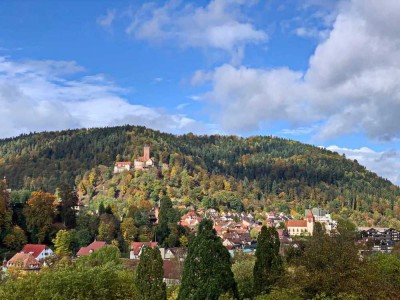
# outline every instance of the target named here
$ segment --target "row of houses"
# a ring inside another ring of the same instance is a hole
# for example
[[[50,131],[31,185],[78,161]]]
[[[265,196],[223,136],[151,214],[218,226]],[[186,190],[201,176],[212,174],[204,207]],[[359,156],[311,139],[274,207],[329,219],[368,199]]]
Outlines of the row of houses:
[[[25,271],[36,271],[40,269],[42,263],[45,259],[54,255],[53,251],[46,245],[38,244],[26,244],[20,252],[15,254],[8,262],[4,257],[3,264],[3,272],[9,268],[14,268],[19,269]]]
[[[359,238],[358,243],[366,245],[367,249],[362,251],[363,254],[368,254],[376,252],[391,253],[395,244],[400,241],[400,232],[394,228],[359,227],[358,230],[359,234]]]
[[[4,257],[2,270],[5,274],[10,268],[19,270],[23,272],[32,272],[39,271],[42,267],[46,265],[46,259],[54,255],[53,251],[48,246],[40,244],[28,244],[18,253],[16,253],[8,262]],[[187,255],[187,248],[174,247],[176,248],[159,248],[163,260],[164,270],[164,281],[169,285],[180,283],[181,276],[183,269],[183,263]],[[158,242],[132,242],[130,249],[130,256],[128,261],[124,259],[124,265],[134,270],[137,266],[141,255],[145,247],[159,247]],[[105,241],[95,241],[85,247],[82,247],[77,253],[77,257],[90,255],[108,245]]]

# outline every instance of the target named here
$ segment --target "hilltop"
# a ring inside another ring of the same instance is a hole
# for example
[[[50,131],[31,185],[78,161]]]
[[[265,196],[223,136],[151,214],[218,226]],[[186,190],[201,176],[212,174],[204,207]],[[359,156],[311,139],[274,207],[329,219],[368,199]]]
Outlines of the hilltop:
[[[108,197],[127,198],[143,188],[138,183],[139,179],[133,185],[133,179],[142,178],[151,178],[152,183],[142,195],[156,201],[155,191],[169,191],[173,199],[184,200],[187,205],[226,206],[239,210],[264,208],[268,206],[287,211],[291,209],[299,210],[309,206],[321,206],[337,212],[358,214],[355,219],[379,218],[373,214],[385,215],[389,218],[394,218],[398,212],[399,191],[391,182],[369,171],[358,163],[336,153],[313,146],[290,140],[268,136],[255,136],[246,138],[219,135],[201,136],[190,134],[178,136],[135,126],[122,126],[107,128],[84,129],[26,134],[18,137],[0,140],[0,177],[6,176],[9,186],[13,189],[45,190],[54,191],[61,182],[66,182],[79,188],[83,196],[87,198],[95,197],[97,193],[89,194],[83,188],[93,191],[113,187],[115,194],[107,193]],[[121,174],[113,177],[112,169],[116,161],[132,161],[143,154],[143,145],[149,145],[156,166],[169,165],[168,170],[156,169],[141,175],[139,171],[131,171],[132,182],[125,182],[123,189],[132,189],[121,193],[121,180],[127,175]],[[91,173],[100,178],[96,183],[95,178],[87,179]]]

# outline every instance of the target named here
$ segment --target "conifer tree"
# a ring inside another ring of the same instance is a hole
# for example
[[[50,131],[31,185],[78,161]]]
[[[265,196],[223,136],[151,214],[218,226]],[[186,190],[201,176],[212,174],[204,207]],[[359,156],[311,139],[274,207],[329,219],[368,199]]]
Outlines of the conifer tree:
[[[212,220],[205,219],[200,222],[197,236],[193,238],[189,243],[188,251],[188,255],[185,262],[181,287],[177,300],[184,300],[189,299],[198,300],[202,299],[215,300],[219,299],[221,294],[231,291],[235,299],[238,299],[237,285],[234,279],[234,276],[231,270],[231,263],[229,253],[222,243],[219,237],[214,232]]]
[[[263,226],[257,240],[256,256],[256,260],[253,273],[254,279],[254,295],[257,295],[270,292],[272,287],[282,275],[283,271],[282,259],[279,253],[280,243],[278,233],[274,227],[269,227]]]
[[[98,214],[99,216],[105,213],[106,211],[105,207],[103,202],[101,202],[98,209]]]
[[[164,271],[163,270],[163,263],[159,249],[157,248],[144,247],[143,251],[140,257],[140,261],[137,269],[136,276],[136,281],[138,290],[143,300],[167,300],[166,291],[166,286],[163,280]]]
[[[173,236],[169,238],[172,239],[178,240],[179,236],[173,234],[174,224],[176,228],[176,224],[179,219],[179,215],[177,211],[173,208],[171,199],[165,195],[161,200],[160,207],[159,220],[157,229],[156,236],[158,242],[163,245],[165,241],[169,236],[172,232]],[[174,245],[167,245],[170,246],[176,246]]]
[[[59,200],[61,203],[60,212],[61,218],[65,226],[70,229],[76,227],[76,215],[75,208],[78,204],[79,199],[77,194],[67,183],[63,183],[57,188],[57,193]]]

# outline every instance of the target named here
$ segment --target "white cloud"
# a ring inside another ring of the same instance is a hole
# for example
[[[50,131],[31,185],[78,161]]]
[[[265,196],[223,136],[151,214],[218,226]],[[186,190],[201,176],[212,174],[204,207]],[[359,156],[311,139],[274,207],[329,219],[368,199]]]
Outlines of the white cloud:
[[[219,108],[216,112],[214,117],[223,125],[224,129],[236,132],[247,132],[259,129],[260,122],[265,121],[275,121],[283,119],[290,119],[300,121],[306,121],[307,103],[304,99],[299,99],[299,95],[305,94],[304,87],[302,83],[302,74],[294,72],[286,68],[269,70],[247,68],[242,66],[237,68],[227,64],[217,68],[211,73],[205,74],[195,73],[195,82],[205,78],[211,80],[213,84],[213,90],[209,93],[202,96],[207,100]]]
[[[242,132],[259,129],[262,124],[277,120],[288,121],[295,127],[309,127],[317,122],[322,125],[316,135],[319,139],[326,139],[348,133],[361,132],[366,133],[371,139],[390,140],[400,137],[400,124],[398,120],[400,113],[400,33],[400,1],[396,0],[379,1],[371,0],[353,0],[339,8],[338,14],[326,39],[320,42],[310,60],[308,69],[303,73],[284,68],[270,70],[223,65],[212,71],[197,71],[192,78],[192,83],[199,84],[210,80],[212,88],[205,96],[216,109],[215,118],[227,131]]]
[[[83,72],[83,68],[72,61],[14,61],[0,56],[0,138],[15,136],[21,133],[48,130],[59,130],[71,128],[110,126],[128,124],[143,125],[152,128],[175,133],[191,132],[214,132],[213,127],[196,121],[182,114],[170,114],[162,109],[132,104],[125,97],[127,91],[117,86],[103,75],[85,76],[79,77],[77,72]]]
[[[178,42],[181,47],[193,47],[217,49],[226,51],[232,55],[232,62],[239,64],[244,54],[244,47],[248,44],[260,43],[267,41],[267,35],[264,31],[256,29],[250,21],[241,14],[240,8],[254,4],[254,1],[228,0],[213,0],[206,6],[196,6],[177,1],[169,1],[163,6],[157,6],[153,3],[144,3],[141,8],[132,14],[132,21],[126,29],[127,33],[136,38],[146,40],[153,42],[161,42],[167,40],[173,40]]]
[[[392,182],[397,185],[400,185],[400,175],[398,171],[400,167],[400,154],[397,150],[391,149],[381,152],[377,152],[367,147],[363,147],[359,149],[355,149],[343,148],[333,145],[326,148],[327,149],[341,154],[345,154],[347,158],[358,161],[362,165],[383,177],[390,180]]]
[[[177,111],[178,110],[181,110],[190,105],[190,103],[182,103],[176,106]]]
[[[294,32],[297,36],[308,38],[317,38],[321,40],[322,40],[326,39],[329,33],[329,31],[327,30],[321,30],[315,27],[299,27],[295,29]]]
[[[97,24],[108,30],[110,29],[116,17],[116,10],[114,9],[108,9],[106,14],[97,18]]]

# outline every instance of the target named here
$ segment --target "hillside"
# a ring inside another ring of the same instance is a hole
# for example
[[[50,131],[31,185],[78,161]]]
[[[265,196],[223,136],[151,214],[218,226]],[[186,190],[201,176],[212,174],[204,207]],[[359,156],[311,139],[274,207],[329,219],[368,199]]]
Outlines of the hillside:
[[[399,191],[388,181],[367,170],[356,162],[327,150],[293,141],[267,136],[257,136],[246,138],[231,136],[198,136],[191,134],[179,136],[163,133],[142,127],[124,126],[111,128],[85,129],[38,133],[0,140],[0,177],[6,176],[9,186],[14,189],[45,190],[54,191],[61,181],[82,188],[84,179],[87,185],[89,170],[103,174],[102,185],[111,179],[113,166],[116,160],[131,161],[142,154],[144,144],[149,146],[157,164],[166,163],[169,167],[167,174],[154,174],[160,181],[160,190],[173,189],[175,199],[185,199],[186,204],[191,203],[199,205],[209,202],[214,205],[225,205],[226,201],[217,201],[215,192],[222,191],[231,193],[239,203],[232,204],[239,209],[251,209],[276,205],[283,210],[295,209],[299,210],[310,205],[320,205],[334,211],[346,213],[346,209],[358,213],[360,219],[377,218],[385,214],[387,218],[394,218],[398,212]],[[117,197],[121,197],[119,183],[114,180],[113,184]],[[143,196],[147,197],[153,192],[152,188]],[[96,190],[96,183],[92,182],[92,190]],[[100,173],[99,165],[105,166]],[[139,190],[138,185],[131,190]],[[94,197],[94,193],[85,197]]]

